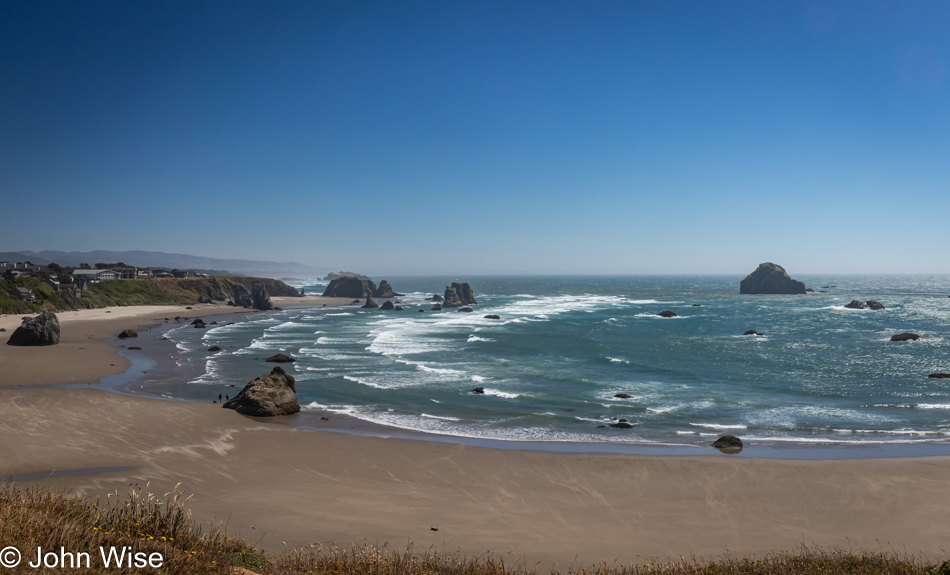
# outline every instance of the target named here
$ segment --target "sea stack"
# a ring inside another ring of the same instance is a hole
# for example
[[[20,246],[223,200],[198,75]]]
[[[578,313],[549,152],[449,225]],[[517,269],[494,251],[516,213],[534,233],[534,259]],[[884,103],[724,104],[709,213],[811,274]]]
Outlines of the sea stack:
[[[224,403],[223,408],[236,410],[240,414],[261,417],[293,414],[299,412],[300,408],[295,393],[295,378],[287,373],[281,367],[275,367],[270,373],[257,377],[245,386],[238,395]]]
[[[478,304],[473,295],[473,291],[468,283],[453,282],[451,286],[446,286],[445,290],[443,307],[451,308]]]
[[[376,298],[384,299],[396,297],[405,295],[400,293],[395,292],[387,280],[382,280],[377,288],[372,295]]]
[[[356,277],[348,276],[344,276],[332,280],[322,295],[328,297],[364,298],[368,296],[372,296],[377,290],[375,283],[368,279],[360,279]]]
[[[771,262],[767,262],[759,265],[757,269],[744,278],[740,284],[740,294],[780,294],[785,295],[806,294],[805,283],[791,279],[784,268]]]

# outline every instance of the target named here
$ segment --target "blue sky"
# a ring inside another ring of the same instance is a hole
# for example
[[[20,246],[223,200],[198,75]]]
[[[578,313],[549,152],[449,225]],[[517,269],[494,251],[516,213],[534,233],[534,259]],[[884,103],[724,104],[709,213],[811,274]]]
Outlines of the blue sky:
[[[950,202],[950,4],[944,2],[557,2],[340,2],[5,2],[0,5],[0,250],[143,249],[220,257],[296,261],[328,270],[344,268],[369,273],[747,273],[762,261],[774,261],[797,273],[950,273],[946,231]]]

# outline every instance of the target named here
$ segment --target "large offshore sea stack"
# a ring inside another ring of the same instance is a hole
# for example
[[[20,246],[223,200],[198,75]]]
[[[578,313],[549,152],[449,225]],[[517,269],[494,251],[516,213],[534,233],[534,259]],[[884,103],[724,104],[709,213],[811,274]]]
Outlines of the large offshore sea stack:
[[[474,297],[472,288],[467,283],[453,282],[451,286],[446,286],[442,307],[452,308],[478,304]]]
[[[16,328],[6,344],[16,346],[45,346],[58,344],[60,337],[60,325],[58,319],[54,313],[45,311],[35,317],[28,317],[23,319],[20,327]]]
[[[257,283],[252,285],[252,303],[254,308],[256,309],[265,311],[273,309],[273,303],[263,283]]]
[[[234,410],[241,414],[261,417],[293,414],[299,412],[300,408],[295,393],[295,378],[278,366],[269,373],[256,378],[246,385],[238,395],[224,403],[223,407]]]
[[[740,294],[806,294],[805,283],[791,279],[784,268],[771,262],[767,262],[759,265],[757,269],[744,278],[740,284]]]
[[[346,276],[333,279],[324,291],[323,296],[330,297],[363,298],[373,295],[377,291],[377,287],[373,281],[351,276]]]

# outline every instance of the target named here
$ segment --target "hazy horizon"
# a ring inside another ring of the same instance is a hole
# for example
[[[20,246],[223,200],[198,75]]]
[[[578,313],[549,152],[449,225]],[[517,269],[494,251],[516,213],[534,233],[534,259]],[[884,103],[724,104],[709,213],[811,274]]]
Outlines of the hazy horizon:
[[[4,190],[0,251],[146,250],[227,259],[297,262],[325,272],[344,270],[377,275],[746,274],[766,260],[783,265],[790,274],[950,274],[942,231],[950,206],[950,87],[947,80],[949,4],[938,2],[657,3],[489,2],[476,4],[356,2],[175,2],[149,4],[106,2],[6,3],[0,7],[0,189]]]

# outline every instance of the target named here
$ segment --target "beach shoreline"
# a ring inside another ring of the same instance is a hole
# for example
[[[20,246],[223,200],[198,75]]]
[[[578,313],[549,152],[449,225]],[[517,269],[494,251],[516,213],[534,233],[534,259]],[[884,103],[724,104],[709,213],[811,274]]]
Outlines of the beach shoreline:
[[[94,386],[101,379],[127,372],[132,363],[118,353],[117,332],[188,313],[190,318],[243,312],[227,306],[163,306],[92,311],[88,314],[62,314],[63,340],[57,347],[0,349],[0,431],[1,477],[19,477],[19,482],[95,497],[151,481],[152,491],[170,490],[178,481],[190,495],[196,520],[226,520],[229,533],[278,552],[286,545],[387,541],[475,554],[490,552],[534,566],[672,558],[690,554],[712,557],[728,552],[750,554],[794,548],[798,544],[902,548],[931,558],[946,555],[936,525],[950,510],[941,495],[950,475],[950,456],[815,460],[723,456],[710,450],[707,454],[655,455],[540,450],[525,446],[505,449],[453,441],[424,441],[390,430],[341,429],[338,415],[325,422],[310,414],[266,420],[241,416],[211,403],[159,401],[146,397],[103,392]],[[322,424],[335,433],[318,433]]]

